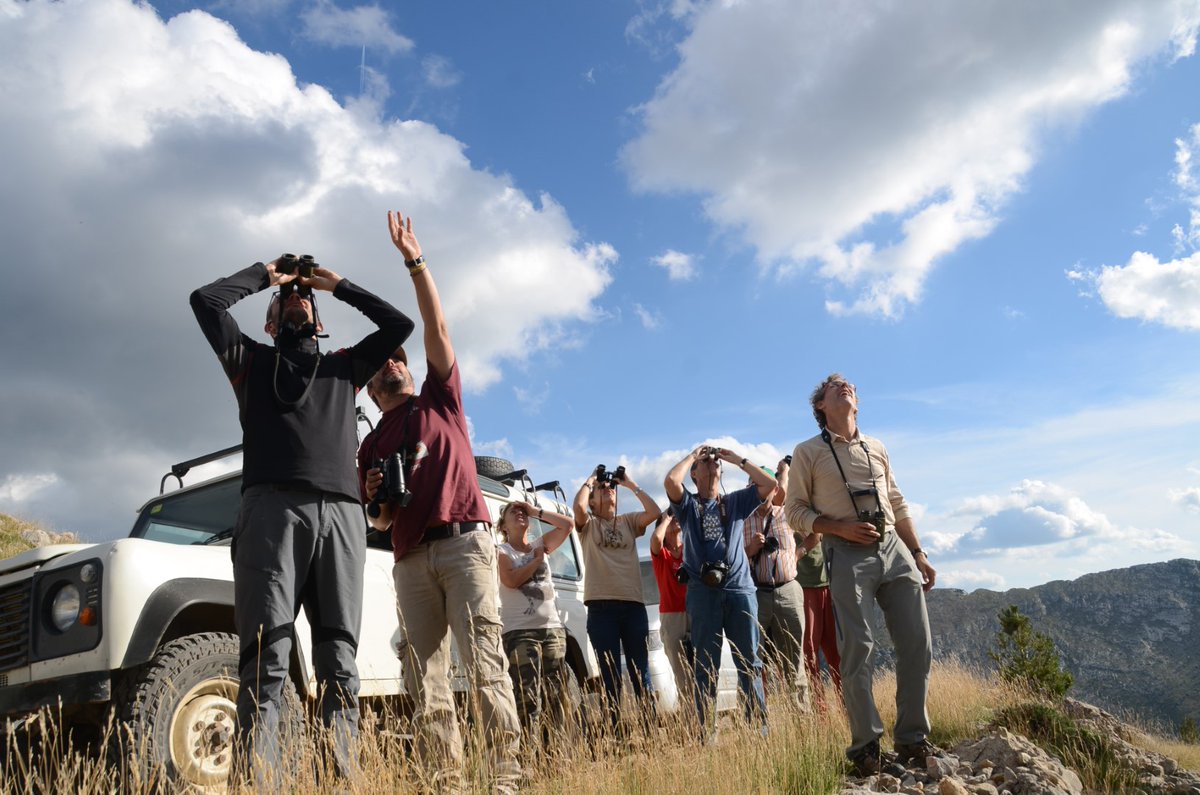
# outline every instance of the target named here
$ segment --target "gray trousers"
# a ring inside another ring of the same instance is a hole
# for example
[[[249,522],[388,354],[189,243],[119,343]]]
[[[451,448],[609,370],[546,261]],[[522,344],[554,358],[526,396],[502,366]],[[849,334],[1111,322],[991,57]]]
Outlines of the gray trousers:
[[[240,684],[237,707],[244,765],[253,768],[256,779],[284,769],[280,743],[280,709],[288,676],[296,616],[302,605],[311,626],[313,666],[318,684],[321,719],[332,732],[334,759],[339,772],[349,776],[357,767],[355,748],[359,720],[358,700],[359,680],[356,657],[361,620],[366,526],[361,503],[343,497],[260,484],[244,491],[232,552],[234,568],[235,622],[240,641]]]
[[[837,627],[843,693],[853,740],[846,753],[852,755],[883,735],[884,728],[872,694],[871,654],[874,644],[871,624],[872,600],[879,602],[896,652],[897,708],[894,742],[909,744],[925,740],[930,730],[926,704],[931,657],[931,638],[921,577],[907,549],[891,528],[878,544],[859,545],[826,535],[823,542]]]
[[[776,667],[785,683],[789,696],[795,705],[803,711],[809,709],[809,686],[807,672],[804,664],[803,643],[805,617],[803,590],[798,581],[794,579],[777,588],[758,588],[756,592],[758,607],[758,618],[762,630],[760,654],[766,664]]]

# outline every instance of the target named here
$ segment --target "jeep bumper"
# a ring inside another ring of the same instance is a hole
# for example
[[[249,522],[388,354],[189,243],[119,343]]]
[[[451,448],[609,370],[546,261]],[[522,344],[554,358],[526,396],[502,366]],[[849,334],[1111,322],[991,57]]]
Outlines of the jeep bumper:
[[[9,716],[33,712],[45,707],[55,708],[61,704],[65,707],[74,705],[109,701],[111,697],[111,677],[109,671],[91,672],[42,681],[26,683],[0,688],[0,715]]]

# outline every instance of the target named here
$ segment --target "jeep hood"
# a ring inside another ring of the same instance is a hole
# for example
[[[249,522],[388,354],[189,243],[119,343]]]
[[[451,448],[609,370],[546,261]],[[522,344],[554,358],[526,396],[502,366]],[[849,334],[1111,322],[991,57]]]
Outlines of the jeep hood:
[[[57,544],[32,549],[7,559],[0,561],[0,575],[26,568],[39,567],[47,561],[72,552],[94,546],[94,544]]]

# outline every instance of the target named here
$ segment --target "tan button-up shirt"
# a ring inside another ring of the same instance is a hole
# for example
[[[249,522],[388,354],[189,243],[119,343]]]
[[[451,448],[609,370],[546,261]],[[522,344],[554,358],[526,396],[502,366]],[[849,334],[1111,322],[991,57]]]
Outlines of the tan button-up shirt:
[[[876,486],[887,526],[891,526],[910,515],[908,506],[894,479],[887,450],[880,440],[858,432],[853,439],[848,440],[831,431],[831,441],[847,480],[843,480],[828,444],[819,435],[798,444],[794,449],[784,509],[790,525],[806,536],[813,532],[816,519],[822,517],[837,521],[857,521],[858,514],[846,487],[847,482],[853,491]],[[857,509],[874,512],[877,503],[873,496],[857,496]]]

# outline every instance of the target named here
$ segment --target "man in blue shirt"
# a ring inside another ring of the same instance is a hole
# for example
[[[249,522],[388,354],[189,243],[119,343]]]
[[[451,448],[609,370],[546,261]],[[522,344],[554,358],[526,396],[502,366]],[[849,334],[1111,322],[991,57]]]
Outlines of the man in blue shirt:
[[[758,655],[759,637],[756,590],[743,544],[743,522],[773,491],[778,483],[770,474],[727,449],[702,446],[689,453],[669,471],[663,483],[684,535],[684,568],[688,575],[687,606],[695,655],[696,701],[702,736],[707,736],[708,718],[717,690],[717,673],[721,659],[722,633],[729,639],[738,671],[739,687],[744,697],[747,720],[760,720],[763,733],[766,729],[766,710],[761,674],[763,665]],[[728,494],[719,495],[722,460],[736,466],[748,475],[752,484]],[[697,490],[694,496],[683,487],[684,472],[689,472]]]

